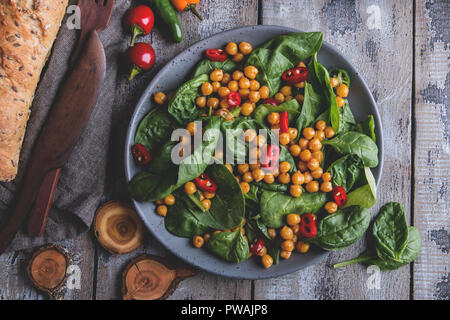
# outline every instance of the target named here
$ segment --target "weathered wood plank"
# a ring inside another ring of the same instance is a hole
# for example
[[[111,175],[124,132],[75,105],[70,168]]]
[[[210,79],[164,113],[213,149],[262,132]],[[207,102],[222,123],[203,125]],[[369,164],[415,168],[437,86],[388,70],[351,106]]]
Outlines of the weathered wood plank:
[[[36,290],[26,274],[27,265],[34,249],[32,249],[3,254],[0,258],[0,265],[5,266],[0,269],[0,300],[21,300],[48,299],[47,295]],[[65,285],[63,288],[63,299],[68,300],[81,300],[92,299],[94,276],[94,250],[92,240],[87,233],[78,238],[65,241],[60,243],[61,246],[67,249],[72,256],[75,269],[71,270],[79,270],[80,280],[80,288]],[[69,274],[74,275],[74,273]]]
[[[385,156],[384,173],[378,189],[378,203],[372,210],[372,214],[376,213],[381,205],[389,201],[397,201],[404,204],[408,218],[410,214],[411,169],[411,114],[413,26],[412,21],[412,1],[362,1],[341,0],[299,1],[264,0],[262,10],[262,20],[263,24],[283,25],[300,29],[304,31],[322,31],[326,41],[332,44],[348,58],[364,78],[378,103],[384,128]],[[366,283],[370,275],[364,266],[354,265],[337,271],[330,268],[333,263],[357,256],[366,247],[363,239],[353,246],[342,251],[332,253],[324,262],[279,279],[255,282],[255,299],[408,299],[410,295],[410,272],[408,266],[394,272],[381,273],[381,285],[379,289],[369,289]]]
[[[446,1],[416,1],[415,64],[415,126],[414,161],[415,165],[414,224],[420,229],[422,240],[422,253],[414,265],[413,298],[418,299],[439,299],[446,300],[450,299],[449,275],[450,257],[449,253],[450,245],[450,196],[449,192],[450,180],[450,67],[449,63],[450,53],[450,3]]]
[[[152,71],[139,77],[130,85],[126,83],[124,70],[118,74],[119,79],[116,91],[116,112],[112,115],[113,119],[112,146],[110,152],[110,159],[114,159],[110,165],[107,175],[109,182],[108,197],[118,200],[127,201],[127,195],[126,186],[123,175],[123,148],[126,130],[132,112],[142,92],[159,69],[177,54],[190,45],[213,34],[239,26],[251,24],[256,24],[258,18],[258,0],[233,0],[221,1],[207,0],[200,3],[199,10],[205,19],[202,23],[190,13],[179,14],[184,33],[184,41],[178,45],[172,42],[170,37],[161,31],[165,27],[158,23],[151,35],[138,41],[150,42],[157,53],[157,62]],[[174,299],[248,299],[251,295],[251,282],[223,279],[200,271],[197,276],[181,283],[178,289],[170,298]],[[122,256],[110,255],[99,247],[96,299],[116,299],[120,297],[120,273],[128,261],[139,253]],[[132,2],[128,0],[117,3],[111,24],[120,24],[122,15],[131,6]],[[139,251],[161,255],[166,255],[166,250],[150,239],[147,245]],[[117,45],[126,50],[128,34],[117,34]]]

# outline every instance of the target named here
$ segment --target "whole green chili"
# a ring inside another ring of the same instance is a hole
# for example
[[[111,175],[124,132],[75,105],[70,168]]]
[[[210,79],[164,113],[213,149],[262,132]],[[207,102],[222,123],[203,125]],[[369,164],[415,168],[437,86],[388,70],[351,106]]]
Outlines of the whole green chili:
[[[175,10],[169,0],[148,0],[154,7],[158,13],[165,23],[169,26],[171,34],[174,40],[174,41],[178,43],[182,41],[183,37],[182,32],[181,25]]]

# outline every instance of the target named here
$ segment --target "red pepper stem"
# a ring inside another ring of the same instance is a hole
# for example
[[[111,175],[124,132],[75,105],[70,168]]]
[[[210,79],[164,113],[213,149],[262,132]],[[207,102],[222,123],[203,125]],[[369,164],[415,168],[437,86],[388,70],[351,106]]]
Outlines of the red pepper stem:
[[[141,28],[137,25],[135,25],[132,27],[132,31],[133,35],[131,41],[130,46],[133,47],[135,43],[136,37],[142,34],[143,34],[143,32]]]
[[[195,4],[192,4],[188,5],[185,9],[185,11],[190,11],[201,21],[203,21],[203,18],[202,17],[196,9],[196,5]]]
[[[131,83],[134,78],[142,72],[142,70],[138,67],[134,65],[131,71],[129,78],[128,77],[128,82]]]

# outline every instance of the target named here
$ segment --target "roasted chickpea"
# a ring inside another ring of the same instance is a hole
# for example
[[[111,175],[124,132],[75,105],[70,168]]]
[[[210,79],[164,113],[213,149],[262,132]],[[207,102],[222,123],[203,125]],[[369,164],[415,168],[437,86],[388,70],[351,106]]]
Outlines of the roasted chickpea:
[[[225,165],[230,172],[233,173],[233,167],[229,164],[228,163],[226,164]]]
[[[254,141],[256,145],[257,146],[261,148],[265,145],[267,140],[265,136],[260,134],[260,135],[257,136],[255,141]]]
[[[251,101],[249,102],[256,103],[260,100],[260,96],[259,91],[250,91],[248,99]]]
[[[249,183],[245,182],[241,182],[240,185],[243,194],[246,194],[250,191],[250,187]]]
[[[317,180],[322,178],[323,173],[323,169],[320,167],[315,170],[311,172],[311,174],[313,177],[313,178]]]
[[[257,169],[261,168],[261,165],[258,159],[258,162],[254,163],[250,163],[250,165],[249,166],[251,171],[253,171]]]
[[[300,159],[304,162],[308,163],[312,158],[312,155],[310,150],[306,149],[307,150],[303,150],[300,154]]]
[[[326,126],[326,122],[324,120],[320,120],[318,121],[317,121],[315,125],[316,129],[321,131],[325,130]]]
[[[306,149],[308,148],[309,140],[308,140],[305,138],[300,138],[298,143],[302,150]]]
[[[241,53],[239,52],[237,53],[233,56],[232,61],[237,63],[241,62],[244,58],[244,55]]]
[[[164,203],[169,206],[174,205],[175,203],[175,197],[171,194],[167,196],[164,199]]]
[[[200,248],[204,245],[204,241],[203,237],[196,235],[195,237],[194,235],[192,242],[193,240],[193,244],[196,248]]]
[[[201,108],[204,108],[206,105],[206,97],[202,96],[196,98],[196,105]]]
[[[310,140],[308,147],[311,151],[320,151],[322,147],[322,144],[318,138],[312,138],[314,139]]]
[[[219,106],[225,114],[221,115],[224,117],[225,117],[229,107],[228,102],[226,97],[225,97],[221,99],[219,103]],[[220,115],[222,114],[217,114]]]
[[[205,243],[208,242],[211,237],[211,234],[209,233],[205,233],[203,236],[204,241]]]
[[[263,99],[267,99],[269,96],[270,92],[268,87],[266,86],[262,86],[259,90],[261,98]]]
[[[312,181],[313,179],[312,175],[310,171],[306,171],[303,173],[304,177],[304,183],[308,184],[308,183]]]
[[[291,180],[292,184],[297,185],[302,185],[304,182],[304,176],[301,172],[297,171],[292,176]]]
[[[219,96],[222,98],[223,98],[227,97],[230,92],[230,91],[231,90],[226,87],[220,87],[218,91]]]
[[[309,161],[307,165],[310,170],[312,171],[317,170],[320,166],[320,164],[318,160],[314,158],[310,158],[312,159]]]
[[[338,108],[340,108],[344,106],[345,102],[345,101],[342,97],[338,96],[336,96],[336,100]]]
[[[251,80],[250,83],[250,90],[257,91],[260,89],[260,83],[256,80]]]
[[[327,212],[331,214],[336,212],[338,210],[338,206],[335,202],[331,201],[325,204],[324,208]]]
[[[280,253],[280,257],[284,259],[289,259],[291,257],[292,251],[281,250]]]
[[[270,125],[274,125],[280,123],[280,114],[277,112],[272,112],[267,116],[267,120]]]
[[[251,148],[249,151],[249,159],[254,161],[256,161],[252,163],[256,163],[257,160],[260,159],[261,151],[256,146],[255,148]]]
[[[318,192],[319,190],[319,183],[317,181],[313,180],[306,184],[306,190],[310,193]]]
[[[290,171],[291,170],[291,166],[289,162],[285,161],[284,161],[280,163],[279,167],[279,171],[282,173],[286,173]]]
[[[298,236],[300,233],[300,224],[296,224],[297,225],[292,226],[292,229],[294,233],[294,236]],[[299,223],[301,222],[301,218],[300,221]]]
[[[291,240],[294,234],[293,233],[292,229],[288,226],[285,225],[280,231],[280,235],[282,239],[287,240]]]
[[[243,100],[247,100],[250,94],[250,90],[248,89],[239,89],[238,91],[240,95]]]
[[[300,61],[297,66],[298,67],[306,67],[305,63],[302,61]]]
[[[280,93],[275,94],[274,98],[277,102],[281,104],[281,103],[285,102],[285,97],[282,93],[278,92]]]
[[[207,96],[212,94],[213,92],[213,88],[211,84],[212,83],[206,82],[204,82],[201,87],[201,91],[204,96]]]
[[[196,185],[192,182],[188,182],[184,185],[184,189],[186,193],[190,195],[195,193],[197,190]]]
[[[206,192],[203,192],[204,197],[207,199],[211,199],[215,197],[215,193],[213,193],[205,191]]]
[[[275,238],[277,234],[276,235],[276,230],[273,228],[268,228],[267,231],[270,238],[273,239]]]
[[[286,220],[287,224],[292,227],[293,226],[299,224],[301,221],[300,215],[293,213],[287,215]]]
[[[304,128],[302,132],[304,138],[306,138],[308,140],[314,139],[313,138],[315,134],[315,130],[313,128],[309,127],[305,128]]]
[[[239,70],[235,70],[232,74],[232,79],[236,81],[239,81],[244,75],[244,73],[243,72]]]
[[[286,102],[291,100],[295,98],[294,97],[289,95],[285,97],[285,100]]]
[[[295,97],[295,98],[299,104],[303,104],[304,100],[304,95],[302,94],[297,94]]]
[[[290,137],[291,141],[294,141],[296,138],[298,134],[298,130],[295,128],[289,128],[288,132]]]
[[[313,152],[312,153],[312,158],[316,159],[320,162],[318,163],[322,163],[324,156],[322,151],[315,151]]]
[[[281,93],[285,96],[291,96],[292,94],[292,87],[287,85],[285,86],[283,86],[280,90]]]
[[[293,241],[291,240],[284,240],[286,241],[282,242],[281,246],[282,250],[289,251],[293,251],[295,249],[295,245]]]
[[[320,130],[317,130],[314,137],[318,139],[320,140],[318,141],[323,141],[325,139],[325,135],[324,131]]]
[[[239,81],[239,87],[242,89],[249,89],[250,87],[250,80],[248,78],[244,77],[242,77]]]
[[[296,84],[294,84],[294,87],[299,88],[304,88],[305,86],[305,82],[303,81],[304,82],[300,82]]]
[[[349,89],[347,85],[343,84],[342,84],[338,86],[336,90],[337,95],[343,98],[347,97],[349,93]]]
[[[304,243],[303,241],[299,241],[298,243],[297,241],[296,247],[296,251],[300,253],[307,253],[309,251],[310,245],[309,243]]]
[[[228,73],[224,73],[223,78],[221,82],[221,84],[225,86],[225,85],[229,84],[228,83],[231,79],[231,75]]]
[[[325,182],[327,182],[331,181],[331,177],[332,178],[330,173],[329,172],[325,172],[322,176],[322,180]]]
[[[191,136],[195,134],[196,130],[196,127],[195,122],[191,122],[187,124],[186,129],[191,135]]]
[[[301,172],[303,173],[304,172],[308,170],[307,163],[304,162],[300,160],[301,161],[298,161],[297,165],[297,169]]]
[[[241,105],[241,112],[244,116],[248,116],[253,112],[255,107],[254,106],[252,103],[246,102]]]
[[[270,184],[274,183],[275,179],[274,175],[270,173],[266,174],[265,174],[264,178],[264,182],[268,184]]]
[[[281,133],[279,137],[279,142],[283,145],[287,145],[289,144],[291,140],[290,141],[290,137],[289,133],[285,132],[283,133]]]
[[[219,99],[215,97],[212,97],[208,98],[206,106],[210,107],[213,109],[214,109],[218,108],[219,104]]]
[[[239,51],[244,55],[249,55],[252,51],[253,49],[251,44],[246,42],[241,42],[239,45]]]
[[[258,70],[255,66],[248,66],[244,68],[244,73],[246,77],[253,80],[254,79],[255,79],[259,71]]]
[[[320,187],[320,191],[327,193],[332,191],[333,187],[332,188],[332,183],[330,182],[323,182]]]
[[[213,92],[214,93],[218,92],[218,89],[222,86],[221,82],[214,81],[216,82],[212,82]]]
[[[227,86],[229,90],[236,92],[239,90],[239,85],[237,81],[235,80],[233,80],[229,82]]]
[[[162,92],[156,92],[154,95],[154,101],[158,104],[162,105],[163,104],[167,101],[167,96]]]
[[[289,188],[290,194],[291,196],[296,198],[300,197],[303,191],[301,186],[299,185],[290,185],[290,190]]]
[[[246,142],[250,142],[254,140],[252,139],[255,139],[257,135],[255,130],[253,129],[247,129],[244,133],[244,139]]]
[[[238,51],[238,47],[236,43],[232,42],[229,42],[226,47],[225,49],[226,53],[232,56],[236,55]]]
[[[242,181],[249,183],[253,181],[253,177],[251,172],[250,171],[245,173],[242,176]]]
[[[333,77],[330,78],[330,83],[333,88],[337,87],[339,83],[338,79]]]
[[[268,247],[264,246],[263,247],[259,253],[258,252],[258,256],[262,256],[261,257],[265,255],[266,253],[267,255],[267,248]]]
[[[255,169],[257,170],[253,170],[252,173],[253,179],[257,182],[261,181],[262,180],[263,180],[265,175],[263,170],[261,169]]]
[[[209,210],[211,206],[211,201],[209,199],[205,199],[201,201],[201,202],[203,206],[206,210]]]
[[[290,176],[289,173],[280,173],[278,177],[278,181],[283,184],[289,184],[290,180]]]
[[[238,173],[242,175],[249,171],[249,165],[245,163],[243,164],[239,164],[237,167],[237,169]]]
[[[297,243],[298,239],[298,235],[294,234],[294,236],[292,240],[294,243]]]
[[[223,72],[221,69],[214,69],[210,74],[210,80],[214,82],[218,82],[222,81],[224,73]]]
[[[300,155],[301,149],[299,145],[293,144],[290,147],[289,145],[289,150],[292,156],[294,157],[298,157]]]
[[[333,137],[334,137],[335,133],[334,129],[331,126],[327,126],[324,131],[325,135],[325,137],[329,139]]]
[[[159,215],[165,217],[167,214],[168,209],[167,206],[163,205],[159,205],[156,210]]]
[[[262,263],[265,268],[270,268],[273,264],[273,259],[270,255],[266,254],[261,258]]]

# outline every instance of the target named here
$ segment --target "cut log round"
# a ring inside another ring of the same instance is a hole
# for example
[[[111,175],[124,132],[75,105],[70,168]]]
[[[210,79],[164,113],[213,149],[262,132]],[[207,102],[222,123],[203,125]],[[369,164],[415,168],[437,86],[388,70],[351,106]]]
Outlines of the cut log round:
[[[115,254],[123,254],[133,252],[142,245],[144,236],[144,229],[141,221],[134,209],[127,205],[116,201],[111,201],[106,203],[97,210],[94,222],[94,233],[100,244],[109,252]]]
[[[180,282],[186,278],[191,277],[195,275],[195,271],[183,267],[175,268],[172,267],[160,257],[149,255],[144,255],[132,260],[125,269],[122,276],[122,291],[124,300],[161,300],[165,299],[172,294]]]
[[[37,288],[52,295],[55,292],[62,287],[67,277],[66,269],[71,263],[71,257],[64,249],[56,245],[49,245],[39,248],[33,255],[27,267],[27,272],[30,279]]]

